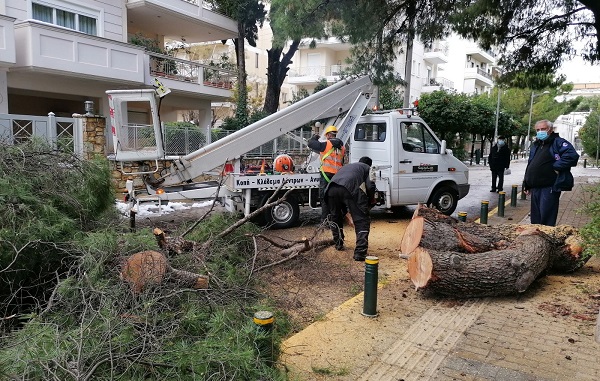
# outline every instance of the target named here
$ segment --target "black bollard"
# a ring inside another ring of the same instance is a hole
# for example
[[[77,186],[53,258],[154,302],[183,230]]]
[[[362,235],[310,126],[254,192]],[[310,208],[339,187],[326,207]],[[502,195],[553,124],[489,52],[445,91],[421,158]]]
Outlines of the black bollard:
[[[487,224],[488,220],[488,215],[489,201],[485,200],[487,201],[481,201],[480,219],[480,223],[485,224]]]
[[[378,275],[378,265],[379,259],[375,256],[367,256],[365,260],[365,277],[364,294],[363,315],[369,317],[373,317],[377,316],[377,297]]]
[[[497,215],[500,217],[504,217],[505,207],[505,199],[506,193],[503,191],[502,191],[498,193],[498,208]]]
[[[136,220],[135,222],[136,216],[136,212],[132,210],[130,210],[129,215],[129,225],[131,233],[136,231]]]
[[[466,222],[467,216],[467,212],[458,212],[458,220],[462,222]]]
[[[518,185],[512,185],[511,194],[511,207],[516,207],[517,205],[517,201]]]
[[[274,362],[274,356],[272,332],[273,331],[274,319],[273,313],[269,311],[259,311],[254,314],[253,320],[257,328],[257,333],[255,342],[259,357],[263,359],[267,364],[272,365]]]

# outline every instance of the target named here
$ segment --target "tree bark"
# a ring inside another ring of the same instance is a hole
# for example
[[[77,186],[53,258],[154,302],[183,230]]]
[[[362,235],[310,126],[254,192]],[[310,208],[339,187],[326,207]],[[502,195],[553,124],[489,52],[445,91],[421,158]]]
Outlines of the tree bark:
[[[299,46],[300,41],[298,38],[297,40],[293,40],[287,52],[282,55],[283,49],[275,47],[267,50],[268,57],[267,80],[267,86],[263,110],[271,114],[279,110],[279,102],[281,90],[281,87],[289,70],[289,66],[292,62],[292,58],[297,51]]]
[[[560,272],[572,272],[583,266],[589,258],[584,255],[581,237],[575,227],[564,225],[553,227],[538,225],[523,225],[507,224],[491,226],[459,221],[451,217],[446,216],[431,208],[419,207],[406,229],[401,242],[402,253],[409,254],[408,259],[409,275],[417,289],[426,288],[445,295],[458,295],[468,297],[502,295],[525,291],[534,280],[547,271]]]

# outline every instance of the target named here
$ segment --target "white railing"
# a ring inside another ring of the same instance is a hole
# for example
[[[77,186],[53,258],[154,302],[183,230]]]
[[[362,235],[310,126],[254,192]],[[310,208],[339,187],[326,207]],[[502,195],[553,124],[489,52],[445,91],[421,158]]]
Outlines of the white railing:
[[[49,113],[47,117],[15,114],[0,114],[0,142],[3,144],[19,144],[34,139],[41,139],[45,141],[54,148],[77,153],[83,152],[83,133],[81,130],[81,124],[77,123],[77,119],[73,118],[56,117],[53,113]]]

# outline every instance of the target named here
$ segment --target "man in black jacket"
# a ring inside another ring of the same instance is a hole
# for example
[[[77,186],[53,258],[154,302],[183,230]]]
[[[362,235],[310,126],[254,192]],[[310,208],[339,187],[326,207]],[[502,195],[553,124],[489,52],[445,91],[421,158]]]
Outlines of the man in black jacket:
[[[354,260],[363,262],[367,255],[368,245],[368,238],[370,230],[370,221],[369,210],[376,191],[375,185],[370,179],[370,168],[373,161],[368,157],[362,157],[357,163],[353,163],[343,166],[334,176],[324,192],[330,209],[332,222],[331,228],[334,241],[337,250],[344,250],[343,231],[343,218],[346,210],[348,210],[354,222],[356,237],[356,244],[354,252]]]
[[[499,192],[503,191],[504,176],[504,172],[510,165],[510,151],[506,144],[505,136],[498,136],[497,142],[491,149],[488,159],[492,176],[492,186],[490,192]]]
[[[560,137],[558,133],[554,133],[553,124],[547,120],[540,120],[535,125],[537,140],[531,145],[529,158],[523,182],[523,189],[527,195],[531,194],[531,223],[551,226],[555,226],[558,214],[560,196],[562,191],[570,191],[574,185],[574,179],[571,173],[571,168],[577,165],[579,156],[572,144],[566,140]]]

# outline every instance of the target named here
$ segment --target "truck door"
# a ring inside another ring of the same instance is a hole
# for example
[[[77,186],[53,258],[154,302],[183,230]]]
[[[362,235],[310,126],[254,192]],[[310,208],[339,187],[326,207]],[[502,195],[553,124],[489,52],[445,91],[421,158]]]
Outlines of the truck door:
[[[398,161],[394,175],[394,191],[398,192],[398,199],[403,204],[414,204],[427,201],[428,192],[433,183],[444,173],[448,171],[447,165],[440,158],[441,145],[422,122],[403,119],[397,119],[396,123],[399,132],[396,136],[395,142]]]

